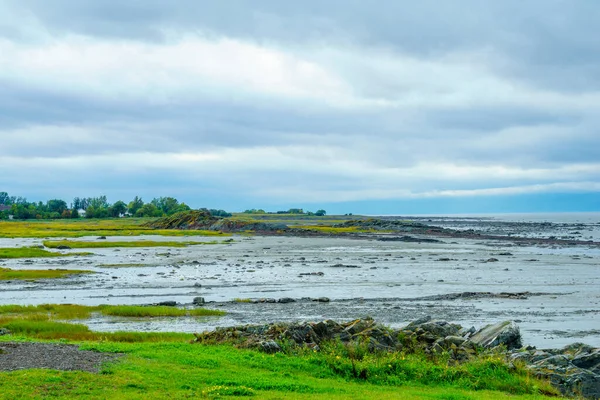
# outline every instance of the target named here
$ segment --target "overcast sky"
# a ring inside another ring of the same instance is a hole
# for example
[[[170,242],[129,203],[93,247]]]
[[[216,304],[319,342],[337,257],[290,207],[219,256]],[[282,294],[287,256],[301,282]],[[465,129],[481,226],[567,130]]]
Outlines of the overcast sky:
[[[35,200],[105,195],[112,201],[173,195],[191,205],[230,209],[298,207],[357,213],[412,213],[537,211],[569,211],[600,210],[600,2],[593,0],[456,0],[452,1],[262,0],[177,1],[139,0],[0,0],[0,190]]]

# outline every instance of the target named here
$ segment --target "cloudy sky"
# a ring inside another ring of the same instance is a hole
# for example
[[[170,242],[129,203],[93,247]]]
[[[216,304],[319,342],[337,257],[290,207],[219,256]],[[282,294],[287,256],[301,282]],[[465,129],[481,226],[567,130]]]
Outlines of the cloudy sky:
[[[553,211],[600,211],[600,3],[593,0],[502,0],[408,1],[308,0],[295,2],[275,0],[166,1],[162,0],[0,0],[0,190],[38,200],[108,195],[109,200],[174,196],[194,207],[278,209],[295,206],[344,213],[413,213]]]

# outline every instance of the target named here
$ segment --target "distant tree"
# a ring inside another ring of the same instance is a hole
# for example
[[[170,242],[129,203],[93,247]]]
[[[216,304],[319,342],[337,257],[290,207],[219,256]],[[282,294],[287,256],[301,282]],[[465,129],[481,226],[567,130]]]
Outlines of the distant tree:
[[[68,208],[67,204],[64,200],[54,199],[52,200],[48,200],[47,203],[46,207],[48,212],[62,214]],[[38,209],[42,208],[42,207],[41,203]]]
[[[11,205],[14,201],[14,197],[12,198],[9,196],[7,192],[0,192],[0,204],[5,205]]]
[[[127,210],[127,205],[122,201],[120,200],[116,202],[109,209],[109,214],[113,217],[118,217],[125,213]]]
[[[324,216],[326,215],[326,211],[322,209],[320,209],[318,210],[314,213],[316,216]]]
[[[92,206],[95,208],[99,209],[104,208],[108,208],[109,204],[107,200],[107,197],[103,195],[103,196],[96,197],[92,198],[88,198],[88,206]]]
[[[77,208],[73,208],[71,212],[71,218],[75,219],[80,217],[80,216],[79,212]]]
[[[266,213],[265,210],[261,209],[247,209],[249,210],[245,210],[244,213],[253,214],[264,214]]]
[[[151,203],[147,203],[142,206],[135,214],[136,217],[159,217],[163,215],[163,214],[162,210],[158,209],[155,205]]]
[[[181,210],[179,208],[180,205],[178,200],[172,197],[161,197],[159,198],[154,198],[150,203],[154,205],[159,209],[166,215],[171,215]]]
[[[297,208],[292,208],[288,210],[287,213],[292,214],[304,214],[304,213],[303,209]]]
[[[211,215],[221,217],[231,217],[232,215],[232,214],[224,210],[220,209],[210,209],[207,211],[209,211]]]
[[[128,205],[128,212],[133,215],[135,215],[140,208],[145,205],[141,197],[135,196],[135,197]]]

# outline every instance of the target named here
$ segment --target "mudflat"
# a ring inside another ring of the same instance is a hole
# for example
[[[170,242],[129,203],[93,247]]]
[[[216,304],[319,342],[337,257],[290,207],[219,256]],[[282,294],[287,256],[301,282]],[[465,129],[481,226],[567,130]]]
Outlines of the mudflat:
[[[50,268],[90,270],[96,273],[35,282],[17,281],[0,281],[0,304],[72,303],[81,304],[151,304],[169,301],[192,306],[193,300],[202,297],[207,308],[219,308],[229,313],[224,317],[161,319],[134,321],[127,319],[96,317],[84,322],[96,331],[114,331],[118,330],[195,332],[237,324],[329,319],[344,320],[370,316],[384,324],[398,327],[426,315],[460,324],[480,326],[501,320],[514,320],[519,324],[525,343],[541,347],[560,347],[577,341],[600,347],[600,249],[592,242],[572,245],[550,241],[537,243],[491,238],[440,237],[413,235],[413,240],[390,240],[394,235],[382,234],[343,236],[232,236],[233,241],[205,246],[174,247],[94,248],[93,255],[39,259],[14,259],[2,261],[2,266],[13,269]],[[42,239],[0,239],[0,247],[40,245]],[[183,238],[144,236],[145,240],[211,241],[211,238],[187,235]],[[142,240],[138,237],[109,237],[108,241]],[[96,236],[81,239],[95,242]]]

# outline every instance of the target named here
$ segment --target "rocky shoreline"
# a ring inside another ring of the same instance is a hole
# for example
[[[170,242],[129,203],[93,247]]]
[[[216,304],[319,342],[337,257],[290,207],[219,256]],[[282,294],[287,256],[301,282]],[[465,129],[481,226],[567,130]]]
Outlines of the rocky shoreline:
[[[489,325],[478,330],[443,321],[434,320],[429,316],[414,321],[401,329],[393,329],[377,323],[371,318],[365,318],[343,323],[327,320],[316,322],[290,323],[278,323],[259,325],[248,325],[220,328],[213,331],[196,334],[195,343],[232,343],[242,348],[254,348],[269,353],[281,352],[287,346],[302,346],[318,351],[323,343],[330,341],[339,341],[344,344],[361,343],[366,345],[371,352],[387,352],[398,351],[413,352],[420,351],[433,358],[444,354],[450,364],[466,362],[487,351],[501,352],[506,358],[506,362],[513,365],[518,362],[524,363],[534,376],[548,380],[566,396],[581,396],[591,399],[600,399],[600,349],[579,343],[573,344],[562,349],[540,350],[530,346],[523,346],[518,325],[511,320]]]

